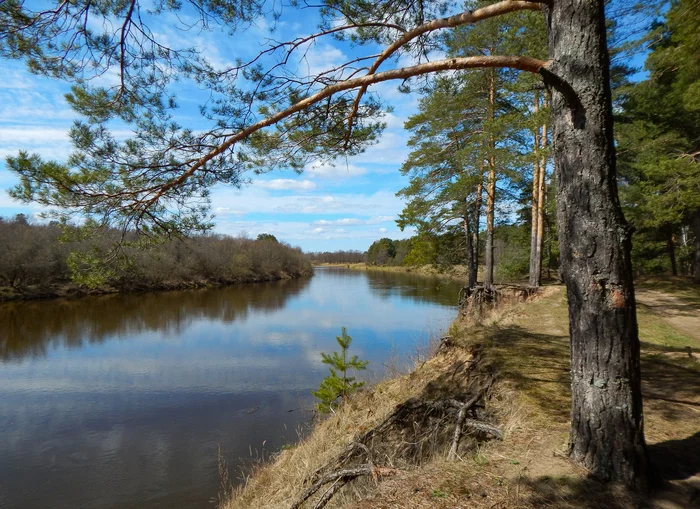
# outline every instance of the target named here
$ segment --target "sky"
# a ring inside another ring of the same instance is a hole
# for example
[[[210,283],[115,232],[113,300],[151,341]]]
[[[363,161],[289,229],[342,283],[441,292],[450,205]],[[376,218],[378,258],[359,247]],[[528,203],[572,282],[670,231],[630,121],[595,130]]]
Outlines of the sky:
[[[397,92],[395,84],[381,84],[373,88],[394,111],[384,117],[387,127],[377,143],[358,156],[337,161],[333,164],[311,162],[300,175],[292,171],[276,171],[259,175],[246,175],[248,182],[240,189],[222,185],[214,188],[211,197],[216,232],[234,236],[245,235],[253,238],[262,233],[269,233],[284,241],[308,251],[320,251],[346,249],[366,250],[373,241],[383,237],[406,238],[415,233],[411,230],[399,231],[395,222],[405,202],[395,194],[409,182],[398,170],[410,151],[406,145],[409,136],[402,126],[409,116],[417,111],[418,97]],[[0,216],[11,217],[21,212],[40,222],[41,205],[15,202],[6,191],[18,181],[5,165],[5,158],[24,150],[52,160],[64,161],[72,151],[67,132],[78,115],[73,112],[63,97],[69,90],[69,84],[29,73],[21,61],[0,60],[3,78],[0,82]],[[249,58],[258,52],[266,38],[271,37],[269,22],[262,18],[242,34],[232,37],[218,29],[207,32],[177,30],[164,15],[151,26],[157,36],[170,43],[183,40],[202,51],[215,66],[222,68],[240,58]],[[350,59],[358,50],[331,37],[309,46],[303,65],[307,65],[311,72],[337,65]],[[207,94],[186,82],[174,88],[180,107],[176,115],[180,123],[196,129],[205,125],[196,108],[207,99]],[[283,40],[314,32],[318,22],[308,10],[302,15],[289,11],[276,26],[273,38]],[[118,125],[114,127],[117,137],[126,138],[129,134],[127,127]],[[116,73],[109,73],[101,79],[107,83],[116,79]]]
[[[387,82],[371,87],[393,111],[384,117],[387,127],[377,143],[358,156],[337,161],[333,164],[310,162],[301,175],[290,170],[245,175],[246,183],[241,189],[221,185],[214,188],[210,197],[216,232],[236,236],[255,237],[261,233],[269,233],[284,241],[308,251],[366,250],[372,242],[383,237],[406,238],[416,233],[411,229],[399,230],[395,222],[405,202],[395,194],[408,183],[408,178],[401,175],[399,169],[409,153],[407,145],[409,134],[403,128],[404,122],[418,110],[418,96],[400,93],[396,87],[398,83]],[[69,90],[69,84],[29,73],[22,61],[0,60],[0,209],[0,216],[10,217],[22,212],[35,221],[42,221],[39,215],[44,209],[38,205],[13,201],[6,191],[18,181],[6,167],[5,158],[24,150],[52,160],[64,161],[72,151],[67,133],[77,116],[63,98]],[[195,29],[184,31],[175,27],[188,22],[188,12],[155,16],[149,24],[158,40],[173,47],[194,46],[216,67],[222,69],[230,66],[239,58],[245,60],[255,57],[269,39],[288,40],[315,32],[319,23],[314,10],[286,9],[278,22],[261,17],[244,32],[231,36],[217,26],[206,32]],[[305,58],[293,64],[311,74],[339,65],[359,55],[380,52],[380,47],[354,48],[348,44],[328,37],[305,47]],[[206,122],[199,113],[198,107],[207,100],[208,94],[192,83],[180,82],[172,89],[178,100],[177,121],[193,129],[206,129]],[[94,83],[108,85],[117,83],[117,72],[108,72]],[[123,140],[130,135],[127,125],[113,125],[115,137]],[[379,70],[414,63],[403,59],[396,63],[386,62]],[[644,57],[638,54],[632,64],[640,68]],[[149,0],[140,0],[144,8]],[[436,53],[431,59],[440,58]]]

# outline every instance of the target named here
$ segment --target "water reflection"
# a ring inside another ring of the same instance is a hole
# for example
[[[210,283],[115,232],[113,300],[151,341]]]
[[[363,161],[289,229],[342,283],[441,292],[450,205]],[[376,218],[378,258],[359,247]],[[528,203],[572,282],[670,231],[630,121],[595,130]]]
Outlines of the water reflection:
[[[251,310],[271,312],[282,308],[288,299],[298,294],[308,286],[310,278],[299,279],[212,289],[119,295],[111,295],[74,299],[68,299],[0,304],[0,359],[20,358],[27,355],[44,355],[50,343],[58,343],[65,346],[80,347],[86,342],[101,342],[110,337],[126,337],[146,331],[160,331],[176,336],[195,320],[209,320],[230,323],[236,320],[244,320]]]
[[[455,306],[458,300],[460,286],[452,281],[442,278],[423,276],[411,273],[404,274],[397,280],[395,273],[379,270],[374,271],[370,269],[367,273],[370,286],[380,297],[385,298],[395,295],[410,298],[415,301],[422,302],[437,303],[447,306]]]
[[[319,352],[335,350],[334,338],[345,324],[354,339],[353,352],[370,361],[369,376],[380,376],[387,358],[412,351],[431,334],[437,334],[453,319],[455,300],[459,285],[398,274],[320,269],[312,279],[208,290],[100,297],[74,300],[5,304],[0,309],[0,507],[19,508],[186,508],[204,506],[218,491],[217,450],[227,459],[233,476],[262,449],[273,450],[296,438],[296,428],[306,420],[301,408],[311,406],[309,393],[327,373]]]

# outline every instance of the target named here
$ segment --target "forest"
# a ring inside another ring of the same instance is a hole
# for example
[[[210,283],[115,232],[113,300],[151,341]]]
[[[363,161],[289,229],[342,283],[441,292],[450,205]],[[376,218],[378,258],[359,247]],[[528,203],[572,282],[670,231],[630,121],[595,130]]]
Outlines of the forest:
[[[516,72],[487,70],[432,80],[421,100],[419,113],[410,118],[405,127],[412,132],[411,153],[400,170],[410,178],[410,184],[398,193],[408,201],[397,223],[402,229],[412,225],[418,233],[409,240],[378,239],[367,249],[366,262],[372,265],[482,265],[488,280],[519,281],[529,277],[529,283],[537,286],[542,270],[557,276],[558,260],[555,173],[550,154],[552,130],[546,92],[536,86],[530,77]],[[700,281],[700,115],[697,90],[700,85],[700,68],[696,59],[700,46],[695,28],[700,22],[696,11],[679,1],[670,10],[665,20],[643,38],[649,51],[644,69],[645,79],[631,79],[640,72],[626,60],[624,42],[611,50],[622,54],[613,64],[611,80],[614,105],[618,185],[622,209],[632,229],[632,265],[635,275],[684,275]],[[446,44],[452,56],[516,45],[545,49],[544,28],[538,18],[523,14],[505,31],[484,25],[451,35]],[[609,26],[609,40],[615,44],[615,24]]]
[[[12,218],[0,218],[0,244],[5,246],[0,252],[0,296],[5,299],[14,298],[47,297],[82,291],[97,293],[104,291],[126,291],[183,288],[238,283],[267,281],[312,274],[311,266],[299,248],[293,248],[270,235],[260,235],[258,239],[234,238],[222,235],[201,235],[184,239],[175,239],[141,247],[135,241],[116,252],[113,248],[121,233],[114,230],[104,230],[93,236],[81,240],[76,228],[64,225],[32,223],[22,214]]]

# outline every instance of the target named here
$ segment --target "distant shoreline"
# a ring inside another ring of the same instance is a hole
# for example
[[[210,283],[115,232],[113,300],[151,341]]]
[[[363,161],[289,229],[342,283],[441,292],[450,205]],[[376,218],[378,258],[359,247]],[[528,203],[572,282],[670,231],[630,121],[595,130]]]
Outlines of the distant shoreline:
[[[78,298],[103,295],[160,292],[215,288],[248,284],[272,282],[313,276],[313,271],[290,275],[285,273],[273,276],[246,279],[217,281],[202,280],[196,281],[166,282],[155,284],[149,284],[133,285],[122,287],[106,286],[94,288],[88,288],[69,282],[47,286],[33,285],[18,289],[0,285],[0,303],[9,302],[47,300],[66,298]]]
[[[364,263],[313,263],[314,266],[323,267],[336,267],[358,270],[410,273],[425,276],[432,276],[452,279],[461,282],[466,282],[467,278],[466,273],[466,269],[462,266],[452,266],[443,270],[433,265],[411,266],[396,265],[398,266],[371,265]]]

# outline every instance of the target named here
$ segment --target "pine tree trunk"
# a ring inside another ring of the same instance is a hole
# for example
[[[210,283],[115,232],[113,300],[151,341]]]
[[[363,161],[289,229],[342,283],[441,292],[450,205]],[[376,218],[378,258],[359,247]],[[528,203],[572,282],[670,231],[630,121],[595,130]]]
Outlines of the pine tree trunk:
[[[561,92],[552,93],[553,143],[558,186],[557,207],[562,274],[567,290],[570,324],[572,403],[570,442],[570,456],[601,480],[620,481],[633,488],[645,488],[647,484],[648,457],[644,439],[640,377],[640,358],[630,254],[631,232],[623,216],[617,194],[609,70],[603,0],[555,0],[547,9],[549,50],[552,60],[551,71],[572,87],[575,97],[568,96],[569,104]]]
[[[692,219],[692,226],[694,234],[694,253],[693,260],[694,272],[693,270],[695,284],[696,283],[700,284],[700,208],[693,213]]]
[[[533,172],[532,194],[531,215],[531,238],[529,268],[529,285],[533,287],[539,286],[539,278],[536,272],[537,242],[538,222],[539,185],[540,175],[540,160],[538,155],[540,144],[539,127],[536,127],[533,133],[533,138],[534,144],[533,153],[535,158]],[[538,91],[534,93],[534,112],[538,113],[540,100]]]
[[[536,278],[536,282],[535,286],[539,287],[541,283],[542,263],[544,235],[545,204],[546,188],[546,174],[547,160],[544,149],[546,149],[547,143],[547,125],[543,123],[542,130],[542,135],[540,140],[542,151],[542,157],[539,165],[540,171],[539,175],[538,188],[537,219],[536,244],[536,251],[534,273]],[[545,106],[548,104],[545,98]]]
[[[677,276],[678,273],[677,268],[676,258],[675,251],[675,246],[673,238],[673,229],[669,226],[667,230],[667,250],[671,264],[672,276]]]
[[[482,182],[478,182],[475,209],[475,224],[473,233],[474,239],[473,243],[474,249],[474,265],[473,270],[476,275],[475,279],[478,283],[478,271],[480,247],[480,241],[479,232],[481,216],[481,212],[483,197],[482,199],[483,191],[483,186]],[[483,164],[482,162],[480,175],[483,177]]]
[[[486,230],[485,261],[484,285],[488,287],[493,286],[494,280],[494,245],[493,240],[495,212],[495,195],[496,183],[495,160],[494,149],[495,151],[495,141],[492,135],[489,139],[489,152],[488,163],[489,169],[486,193],[487,197]],[[493,69],[490,74],[489,95],[489,117],[492,121],[495,116],[495,79]]]
[[[466,204],[463,220],[463,226],[466,244],[466,263],[468,274],[468,287],[471,288],[476,285],[476,274],[474,260],[474,253],[472,241],[472,228],[469,219],[469,208]]]

